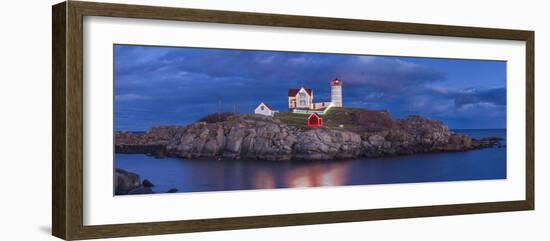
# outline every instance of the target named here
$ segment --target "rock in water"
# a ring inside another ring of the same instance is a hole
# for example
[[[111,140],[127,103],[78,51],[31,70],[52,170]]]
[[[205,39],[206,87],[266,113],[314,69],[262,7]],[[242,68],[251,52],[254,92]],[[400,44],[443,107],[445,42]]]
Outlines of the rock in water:
[[[115,184],[115,194],[118,195],[123,195],[127,194],[130,190],[140,187],[141,184],[139,175],[126,171],[122,169],[115,169],[115,176],[114,180]]]
[[[143,181],[143,185],[140,181],[140,178],[138,174],[126,171],[126,170],[116,168],[115,171],[115,176],[114,180],[115,184],[115,195],[120,195],[143,194],[149,194],[154,193],[151,188],[154,185],[149,181],[147,179]]]
[[[142,182],[142,186],[145,187],[149,187],[149,188],[154,186],[154,184],[147,179],[146,179]]]

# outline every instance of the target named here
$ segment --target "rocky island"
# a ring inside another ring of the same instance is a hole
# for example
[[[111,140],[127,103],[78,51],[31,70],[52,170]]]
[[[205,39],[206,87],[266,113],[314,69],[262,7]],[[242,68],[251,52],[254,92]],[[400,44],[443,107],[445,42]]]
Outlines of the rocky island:
[[[273,116],[247,115],[232,113],[214,114],[206,117],[195,123],[185,126],[167,126],[155,127],[144,133],[115,132],[115,152],[120,153],[138,153],[151,155],[157,157],[173,157],[191,159],[237,159],[279,161],[304,160],[339,160],[366,157],[377,157],[436,152],[454,152],[493,147],[501,147],[500,138],[492,137],[474,139],[467,135],[453,133],[444,122],[413,115],[403,119],[392,118],[388,112],[348,108],[333,108],[324,116],[325,124],[321,127],[313,128],[303,125],[306,115],[291,113],[277,113]]]

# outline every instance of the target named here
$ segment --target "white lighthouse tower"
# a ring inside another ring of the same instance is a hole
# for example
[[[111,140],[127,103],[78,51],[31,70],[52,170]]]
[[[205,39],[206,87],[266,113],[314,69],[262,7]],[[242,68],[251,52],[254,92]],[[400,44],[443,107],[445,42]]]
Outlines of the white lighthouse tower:
[[[331,86],[331,102],[333,107],[343,107],[342,96],[342,81],[337,78],[330,82]]]

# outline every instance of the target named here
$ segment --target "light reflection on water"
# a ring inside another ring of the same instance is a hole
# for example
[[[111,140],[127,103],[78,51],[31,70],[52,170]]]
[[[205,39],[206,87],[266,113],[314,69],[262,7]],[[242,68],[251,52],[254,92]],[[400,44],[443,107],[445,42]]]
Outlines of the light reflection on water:
[[[346,184],[346,176],[348,176],[349,162],[339,162],[337,163],[324,164],[320,163],[315,163],[306,167],[301,167],[290,171],[286,174],[284,179],[286,187],[309,187],[332,186],[340,186]]]

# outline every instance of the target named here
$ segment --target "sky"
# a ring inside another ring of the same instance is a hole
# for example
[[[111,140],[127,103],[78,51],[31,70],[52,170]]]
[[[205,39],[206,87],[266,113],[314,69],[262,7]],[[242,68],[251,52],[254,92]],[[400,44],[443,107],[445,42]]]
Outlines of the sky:
[[[343,107],[364,108],[374,110],[388,110],[393,117],[404,118],[410,115],[418,115],[443,121],[453,129],[482,129],[506,127],[506,61],[470,60],[412,57],[404,57],[268,51],[121,45],[114,45],[115,113],[115,131],[145,131],[153,127],[164,125],[186,125],[194,122],[206,115],[220,111],[234,111],[251,114],[260,102],[265,102],[281,112],[288,111],[287,89],[304,87],[313,89],[314,100],[330,99],[330,81],[335,78],[343,80]]]

